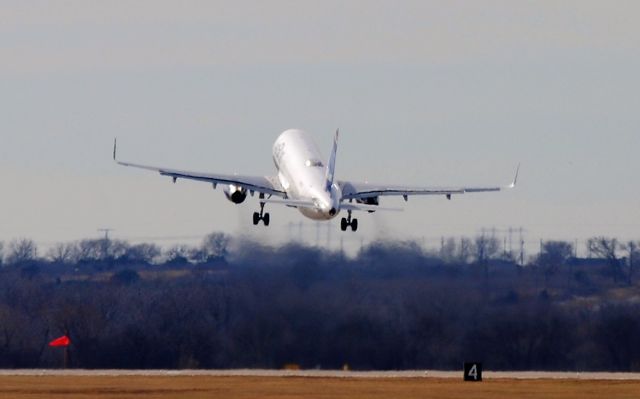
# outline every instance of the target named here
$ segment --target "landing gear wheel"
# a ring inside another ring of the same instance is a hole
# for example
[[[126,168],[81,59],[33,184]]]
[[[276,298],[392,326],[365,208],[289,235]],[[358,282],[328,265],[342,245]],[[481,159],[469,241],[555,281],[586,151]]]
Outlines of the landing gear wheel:
[[[354,218],[353,220],[351,217],[351,212],[349,209],[347,218],[342,218],[341,221],[341,226],[340,226],[342,231],[346,231],[349,226],[350,226],[353,232],[357,231],[358,225],[358,220]]]
[[[264,213],[264,208],[265,202],[260,202],[260,212],[254,212],[253,215],[253,223],[254,225],[258,225],[261,220],[263,221],[265,226],[268,226],[270,222],[270,217],[269,213]],[[264,198],[264,194],[260,194],[260,198],[262,199]]]

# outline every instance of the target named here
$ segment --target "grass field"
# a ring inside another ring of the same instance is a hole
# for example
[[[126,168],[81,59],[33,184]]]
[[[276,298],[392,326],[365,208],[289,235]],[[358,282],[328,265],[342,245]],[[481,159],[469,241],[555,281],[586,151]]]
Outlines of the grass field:
[[[0,399],[87,398],[239,398],[452,398],[607,398],[640,398],[640,381],[553,379],[489,379],[479,383],[464,382],[458,379],[448,378],[335,378],[313,377],[177,376],[0,376]]]

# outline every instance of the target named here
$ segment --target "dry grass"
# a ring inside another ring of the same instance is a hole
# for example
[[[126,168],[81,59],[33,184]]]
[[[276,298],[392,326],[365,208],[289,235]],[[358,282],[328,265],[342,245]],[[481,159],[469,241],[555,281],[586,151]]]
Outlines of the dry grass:
[[[361,378],[255,377],[178,376],[1,376],[0,381],[0,399],[10,399],[71,398],[75,399],[96,398],[140,399],[153,398],[298,398],[508,398],[573,398],[577,399],[600,398],[640,398],[640,381],[572,380],[553,380],[549,379],[531,380],[495,379],[477,383],[464,382],[457,379],[425,378],[393,378],[383,379]]]

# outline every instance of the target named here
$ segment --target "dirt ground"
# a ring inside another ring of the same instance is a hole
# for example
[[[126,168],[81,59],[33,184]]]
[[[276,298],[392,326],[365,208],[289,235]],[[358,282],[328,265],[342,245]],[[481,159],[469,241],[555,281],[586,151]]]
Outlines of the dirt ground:
[[[464,382],[459,379],[447,378],[381,378],[272,377],[240,376],[150,376],[131,375],[122,376],[0,376],[0,399],[10,399],[71,398],[75,399],[94,398],[142,399],[177,398],[371,398],[553,398],[607,398],[640,398],[640,381],[626,380],[542,379],[486,379],[482,382]]]

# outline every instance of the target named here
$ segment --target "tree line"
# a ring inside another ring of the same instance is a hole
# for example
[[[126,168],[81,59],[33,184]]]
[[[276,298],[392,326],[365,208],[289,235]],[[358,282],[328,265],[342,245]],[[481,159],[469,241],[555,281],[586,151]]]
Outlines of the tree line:
[[[132,244],[118,240],[88,240],[56,245],[42,256],[31,239],[15,240],[3,247],[3,265],[0,269],[0,368],[24,368],[61,367],[61,351],[47,346],[48,341],[68,331],[73,368],[280,368],[289,363],[305,368],[342,368],[345,364],[354,369],[458,369],[464,360],[482,360],[490,370],[640,370],[640,312],[633,266],[639,246],[599,236],[587,241],[591,258],[576,258],[572,243],[560,241],[542,242],[540,253],[522,265],[492,237],[483,236],[460,240],[446,240],[438,251],[427,251],[415,242],[376,242],[362,248],[354,258],[340,252],[296,244],[274,248],[216,233],[207,236],[199,246],[175,246],[164,250],[153,244]]]

